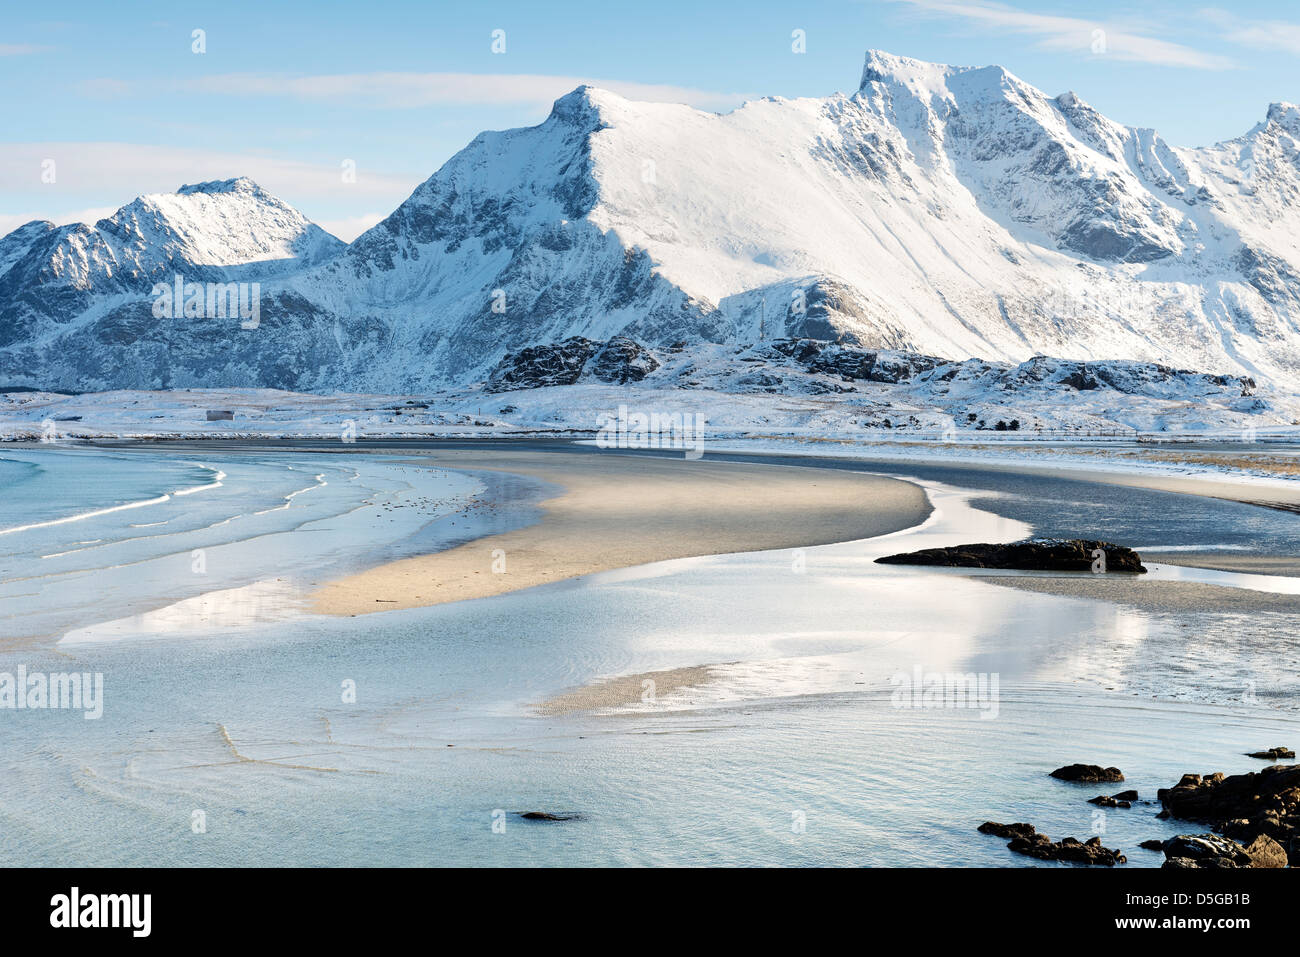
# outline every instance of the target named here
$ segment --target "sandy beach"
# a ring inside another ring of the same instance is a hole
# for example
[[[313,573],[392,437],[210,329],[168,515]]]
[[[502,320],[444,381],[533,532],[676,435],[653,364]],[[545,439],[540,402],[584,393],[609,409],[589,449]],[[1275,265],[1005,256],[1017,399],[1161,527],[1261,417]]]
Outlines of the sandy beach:
[[[398,560],[324,584],[307,599],[312,611],[335,615],[356,615],[480,598],[604,571],[665,560],[735,552],[807,547],[872,537],[917,525],[931,512],[923,490],[900,480],[851,472],[782,465],[774,466],[609,454],[519,451],[436,450],[418,457],[430,466],[454,469],[511,471],[555,484],[564,491],[542,503],[542,521],[524,528],[479,539],[442,552]]]

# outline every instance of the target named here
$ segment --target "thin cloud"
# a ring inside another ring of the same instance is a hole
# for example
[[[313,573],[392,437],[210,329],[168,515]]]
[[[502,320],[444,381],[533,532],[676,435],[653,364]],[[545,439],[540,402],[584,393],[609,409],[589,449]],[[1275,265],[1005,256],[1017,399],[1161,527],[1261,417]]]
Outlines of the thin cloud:
[[[1278,20],[1247,20],[1221,9],[1211,8],[1201,11],[1201,15],[1220,29],[1220,36],[1228,43],[1252,49],[1300,54],[1300,23]]]
[[[1070,52],[1104,55],[1120,60],[1168,66],[1215,70],[1233,69],[1237,66],[1231,58],[1205,52],[1176,42],[1156,38],[1131,27],[1125,28],[1100,21],[1036,13],[982,0],[959,2],[955,0],[890,0],[890,2],[903,3],[933,16],[962,19],[987,28],[1036,37],[1041,48]]]
[[[671,85],[639,83],[568,76],[522,74],[414,73],[388,72],[380,73],[293,76],[244,73],[209,76],[191,81],[192,90],[226,95],[288,97],[307,100],[359,100],[378,108],[405,109],[436,105],[505,105],[546,106],[585,82],[635,100],[682,103],[704,110],[728,110],[755,96],[751,94],[716,92]]]
[[[49,47],[27,44],[0,44],[0,56],[12,56],[29,55],[47,51]]]
[[[0,237],[7,235],[15,229],[30,222],[44,220],[53,222],[57,225],[66,225],[76,223],[84,223],[92,225],[102,219],[112,215],[118,207],[94,207],[57,215],[39,214],[28,214],[28,215],[0,213]]]
[[[265,155],[214,151],[205,149],[108,142],[46,142],[42,143],[8,143],[0,154],[0,189],[25,192],[46,191],[57,197],[67,193],[121,198],[123,203],[143,193],[170,192],[185,184],[247,176],[273,194],[329,198],[406,196],[423,178],[401,176],[360,167],[353,182],[345,182],[341,156],[338,164],[315,164]],[[42,179],[46,160],[54,160],[55,183],[45,183]]]

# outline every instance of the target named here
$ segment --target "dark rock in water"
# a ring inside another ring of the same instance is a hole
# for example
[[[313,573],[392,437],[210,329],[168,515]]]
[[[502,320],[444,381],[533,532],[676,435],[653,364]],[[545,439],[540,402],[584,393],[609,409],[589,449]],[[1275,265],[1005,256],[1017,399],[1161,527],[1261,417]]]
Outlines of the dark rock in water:
[[[1123,774],[1118,768],[1112,767],[1105,768],[1095,765],[1076,764],[1061,767],[1051,772],[1050,776],[1062,780],[1081,783],[1101,783],[1122,782],[1124,778]]]
[[[538,811],[531,811],[529,812],[520,812],[519,815],[522,819],[529,820],[555,822],[577,820],[581,820],[581,815],[573,812],[562,812],[558,813]]]
[[[1047,835],[1037,832],[1031,824],[1021,823],[1006,825],[995,822],[986,822],[977,829],[982,833],[1012,838],[1007,846],[1011,851],[1039,859],[1090,865],[1107,866],[1126,862],[1126,857],[1117,849],[1108,849],[1102,846],[1099,836],[1082,843],[1071,837],[1067,837],[1058,842],[1052,842]]]
[[[1294,759],[1296,756],[1293,750],[1280,746],[1266,750],[1249,753],[1246,756],[1259,759],[1269,760]]]
[[[622,384],[639,381],[658,368],[660,364],[648,350],[628,337],[617,336],[612,338],[599,349],[586,366],[586,372],[603,382]]]
[[[1159,851],[1163,850],[1164,841],[1157,839],[1151,839],[1140,842],[1139,847],[1148,850]]]
[[[1071,836],[1053,843],[1046,835],[1038,834],[1032,840],[1021,838],[1014,839],[1007,845],[1010,850],[1040,859],[1089,865],[1104,866],[1126,863],[1127,857],[1118,849],[1109,849],[1102,846],[1098,836],[1081,843]]]
[[[1215,834],[1178,835],[1163,842],[1162,849],[1167,857],[1163,867],[1170,868],[1234,869],[1251,866],[1251,859],[1244,848],[1236,842]]]
[[[1145,573],[1140,556],[1129,548],[1102,541],[1040,539],[1006,544],[981,543],[941,548],[933,548],[877,558],[878,563],[893,564],[1025,570],[1064,571],[1091,571]]]
[[[1157,794],[1168,816],[1208,824],[1216,831],[1242,842],[1252,842],[1261,835],[1267,836],[1285,848],[1292,866],[1300,865],[1300,765],[1282,765],[1278,764],[1255,772],[1229,776],[1219,773],[1204,777],[1194,774],[1186,774],[1174,788],[1159,790]]]
[[[1024,823],[1003,824],[995,822],[986,822],[979,826],[978,830],[983,833],[1005,838],[1032,838],[1037,831],[1032,824]]]
[[[1137,790],[1126,790],[1110,796],[1100,796],[1090,799],[1088,803],[1103,807],[1120,808],[1131,808],[1132,804],[1140,799]]]
[[[571,337],[561,342],[528,347],[503,357],[489,376],[484,387],[486,392],[500,392],[572,384],[578,381],[584,367],[600,347],[600,343],[581,337]]]
[[[1118,799],[1110,796],[1100,796],[1089,799],[1088,803],[1102,807],[1127,809],[1132,807],[1131,801]]]

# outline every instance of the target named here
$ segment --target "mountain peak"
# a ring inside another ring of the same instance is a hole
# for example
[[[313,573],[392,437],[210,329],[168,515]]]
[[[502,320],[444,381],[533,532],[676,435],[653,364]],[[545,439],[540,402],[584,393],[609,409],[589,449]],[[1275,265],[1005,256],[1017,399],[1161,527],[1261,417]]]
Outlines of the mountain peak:
[[[265,192],[252,180],[243,176],[235,178],[183,185],[177,190],[177,195],[184,195],[203,194],[208,195],[242,193],[260,194]]]
[[[948,66],[896,55],[881,50],[869,49],[866,53],[859,89],[865,88],[871,82],[888,83],[896,83],[907,86],[915,86],[920,81],[941,79],[953,69]]]
[[[554,101],[551,116],[566,121],[586,124],[593,120],[599,121],[603,111],[624,101],[623,97],[608,90],[587,84],[583,84]]]
[[[1038,92],[999,65],[975,66],[956,66],[929,62],[876,50],[867,50],[859,91],[866,91],[873,83],[902,88],[923,99],[949,99],[959,96],[964,99],[997,99],[1006,97],[1011,89],[1022,97],[1027,92]]]
[[[1270,104],[1267,115],[1267,120],[1276,123],[1293,132],[1300,133],[1300,106],[1287,102],[1282,101]]]

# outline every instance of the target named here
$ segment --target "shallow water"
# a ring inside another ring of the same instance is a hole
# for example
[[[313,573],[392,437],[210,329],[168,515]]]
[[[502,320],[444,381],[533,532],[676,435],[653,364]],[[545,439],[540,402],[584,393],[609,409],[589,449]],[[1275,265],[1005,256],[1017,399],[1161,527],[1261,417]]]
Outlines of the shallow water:
[[[460,542],[526,516],[465,511],[474,500],[490,502],[506,493],[525,507],[536,498],[536,483],[432,469],[390,456],[137,452],[71,448],[5,450],[0,464],[0,641],[61,635],[97,623],[143,614],[180,600],[209,596],[202,607],[173,609],[173,619],[190,608],[196,612],[187,625],[197,628],[209,613],[258,618],[293,612],[293,596],[307,582]]]
[[[1105,603],[1014,592],[967,576],[872,562],[884,553],[971,540],[1010,540],[1039,529],[971,506],[971,493],[930,482],[935,512],[923,527],[864,542],[659,563],[483,600],[348,619],[302,618],[131,641],[127,627],[110,640],[0,655],[0,668],[103,673],[104,716],[90,722],[74,711],[0,711],[0,853],[13,864],[650,864],[1028,865],[974,828],[984,820],[1030,821],[1055,838],[1099,834],[1138,865],[1160,863],[1136,842],[1189,829],[1154,817],[1156,806],[1102,811],[1085,803],[1093,795],[1136,786],[1146,799],[1184,773],[1257,769],[1241,752],[1295,741],[1293,655],[1247,660],[1208,631]],[[533,705],[558,692],[603,678],[699,664],[716,665],[713,682],[599,713],[543,718]],[[915,671],[997,677],[997,694],[928,702],[897,693]],[[1251,698],[1227,683],[1210,702],[1170,700],[1201,670],[1245,669],[1263,694]],[[1055,781],[1046,772],[1074,761],[1120,766],[1127,784],[1090,789]],[[577,812],[579,820],[539,824],[511,814],[531,810]],[[267,455],[268,467],[305,457]]]

